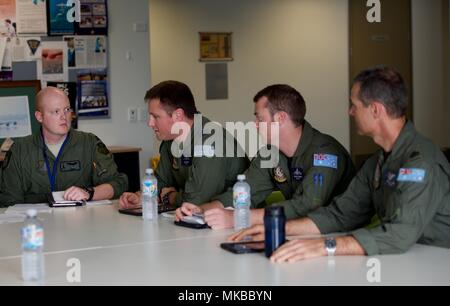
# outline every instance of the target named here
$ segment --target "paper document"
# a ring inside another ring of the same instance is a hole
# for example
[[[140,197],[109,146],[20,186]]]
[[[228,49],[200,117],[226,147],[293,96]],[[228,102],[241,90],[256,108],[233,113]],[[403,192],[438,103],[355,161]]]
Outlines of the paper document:
[[[6,214],[6,213],[4,214],[0,214],[0,224],[17,223],[24,222],[24,221],[26,217],[24,214],[10,214],[12,213]]]
[[[5,214],[12,214],[10,215],[19,214],[26,215],[27,210],[32,209],[36,209],[38,214],[39,213],[52,213],[52,208],[50,208],[47,204],[41,203],[43,204],[17,204],[13,206],[8,207],[5,212]]]
[[[64,191],[60,191],[56,192],[52,192],[53,198],[56,204],[67,204],[79,202],[80,201],[70,201],[64,200]],[[108,200],[101,200],[97,201],[90,201],[86,202],[86,205],[90,206],[99,205],[105,205],[112,204],[112,201]]]
[[[64,192],[66,191],[59,191],[57,192],[52,192],[53,199],[55,204],[68,204],[80,202],[81,201],[65,200],[64,197]]]

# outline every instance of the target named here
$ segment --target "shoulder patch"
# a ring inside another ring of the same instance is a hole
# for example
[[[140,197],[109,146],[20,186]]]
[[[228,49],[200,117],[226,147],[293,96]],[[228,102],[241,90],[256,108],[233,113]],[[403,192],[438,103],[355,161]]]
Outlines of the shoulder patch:
[[[424,169],[410,168],[401,168],[398,174],[397,181],[402,182],[423,182],[425,178],[426,172]]]
[[[107,155],[110,153],[110,152],[106,146],[103,142],[99,141],[98,143],[97,141],[97,150],[100,154]]]
[[[313,166],[320,167],[324,167],[336,169],[338,168],[338,158],[336,155],[326,154],[314,154],[313,159]]]
[[[274,180],[280,183],[283,183],[287,181],[287,178],[285,174],[280,166],[277,166],[273,171],[273,176]]]

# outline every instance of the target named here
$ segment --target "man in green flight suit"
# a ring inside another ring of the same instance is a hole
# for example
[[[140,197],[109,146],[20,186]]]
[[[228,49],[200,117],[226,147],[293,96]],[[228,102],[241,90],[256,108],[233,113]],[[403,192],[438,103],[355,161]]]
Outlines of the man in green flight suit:
[[[294,240],[284,244],[273,253],[271,260],[278,262],[286,261],[290,262],[327,255],[368,255],[400,253],[407,251],[413,244],[418,243],[450,248],[450,166],[438,146],[417,132],[412,123],[405,118],[407,103],[407,90],[401,75],[389,68],[380,67],[361,72],[354,80],[351,92],[351,105],[349,113],[354,118],[359,134],[370,136],[382,149],[367,160],[346,191],[328,206],[310,213],[308,217],[289,221],[286,225],[286,235],[326,234],[336,232],[349,232],[349,235],[324,239]],[[241,240],[245,235],[251,235],[255,239],[261,239],[265,229],[259,225],[233,235],[229,239],[233,241]],[[379,225],[365,227],[376,213],[381,221]]]
[[[188,86],[178,81],[165,81],[154,86],[146,93],[145,98],[147,102],[150,116],[148,124],[154,131],[157,139],[162,141],[160,148],[160,160],[156,170],[156,176],[158,180],[158,191],[163,205],[179,206],[184,202],[195,203],[199,204],[210,200],[214,196],[222,193],[235,183],[237,175],[245,170],[248,166],[249,161],[235,139],[220,126],[211,122],[197,112],[193,95]],[[140,205],[140,192],[136,193],[124,193],[120,199],[120,208],[133,208]],[[213,145],[208,143],[210,137],[205,131],[209,129],[214,130],[215,141]],[[228,157],[227,150],[232,153]]]
[[[1,205],[9,205],[19,203],[39,203],[47,201],[47,194],[54,191],[64,191],[64,199],[77,201],[82,200],[98,200],[116,198],[128,189],[128,180],[126,175],[117,172],[117,167],[110,152],[99,138],[92,134],[70,129],[72,112],[68,98],[64,92],[54,87],[47,87],[39,92],[36,97],[36,108],[35,117],[41,125],[40,131],[32,135],[15,140],[3,163],[3,173],[0,200]]]
[[[251,199],[252,203],[251,218],[251,224],[259,224],[263,223],[265,200],[273,191],[280,190],[286,200],[271,205],[283,206],[288,219],[305,216],[319,207],[328,205],[333,197],[345,191],[355,172],[350,156],[344,147],[332,137],[322,133],[315,129],[304,119],[306,112],[305,102],[301,94],[295,89],[288,85],[272,85],[263,89],[254,96],[256,124],[259,133],[271,146],[271,153],[279,156],[278,163],[270,166],[264,165],[266,153],[261,153],[268,148],[260,150],[245,174],[251,190]],[[200,207],[186,202],[177,212],[176,218],[180,219],[185,215],[189,215],[195,212],[205,211],[205,221],[214,229],[229,228],[234,226],[233,211],[223,207],[233,207],[233,194],[231,189],[225,193],[214,198],[215,200]],[[279,130],[273,130],[274,122]],[[278,144],[272,142],[277,139]],[[274,133],[279,134],[274,138]]]

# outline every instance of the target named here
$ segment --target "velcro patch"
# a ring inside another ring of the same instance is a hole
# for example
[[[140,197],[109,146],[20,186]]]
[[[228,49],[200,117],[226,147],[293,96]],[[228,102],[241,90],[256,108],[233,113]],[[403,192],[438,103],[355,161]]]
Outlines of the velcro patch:
[[[60,168],[61,172],[67,172],[80,171],[81,169],[81,162],[79,161],[65,161],[60,163]]]
[[[326,154],[314,154],[314,157],[313,166],[321,167],[325,167],[330,168],[337,169],[338,165],[338,158],[336,155]]]
[[[426,172],[424,169],[410,168],[401,168],[399,171],[398,178],[397,176],[397,181],[402,182],[423,182],[425,178]]]
[[[106,146],[103,142],[99,141],[97,144],[97,152],[104,155],[108,155],[110,152]]]

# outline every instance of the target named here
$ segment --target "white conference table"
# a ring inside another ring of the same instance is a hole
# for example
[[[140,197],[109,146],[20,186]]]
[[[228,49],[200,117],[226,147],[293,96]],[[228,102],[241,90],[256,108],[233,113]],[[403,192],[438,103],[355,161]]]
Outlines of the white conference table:
[[[144,222],[140,217],[118,214],[116,205],[69,208],[55,208],[51,214],[40,214],[39,217],[43,222],[45,233],[45,256],[46,272],[45,285],[145,285],[209,286],[220,285],[230,286],[325,285],[450,285],[450,249],[416,245],[405,254],[399,255],[379,256],[381,283],[370,283],[367,277],[373,267],[368,265],[369,257],[359,256],[337,257],[332,260],[324,257],[291,264],[275,264],[266,259],[263,253],[236,255],[221,249],[220,245],[232,231],[228,230],[215,231],[208,229],[197,230],[175,226],[172,220],[159,216],[158,222]],[[22,285],[21,274],[20,223],[0,224],[0,285]],[[79,259],[81,283],[69,283],[66,276],[73,266],[66,266],[70,259]]]

